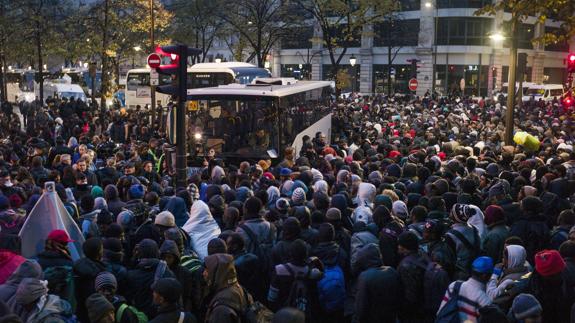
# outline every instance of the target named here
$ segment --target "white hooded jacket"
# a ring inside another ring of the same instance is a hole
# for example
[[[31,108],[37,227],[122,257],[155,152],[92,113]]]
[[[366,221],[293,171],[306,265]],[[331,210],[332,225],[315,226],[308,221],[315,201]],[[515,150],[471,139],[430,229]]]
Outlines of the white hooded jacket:
[[[221,231],[217,223],[211,214],[211,213],[207,204],[200,200],[196,200],[193,204],[190,211],[190,217],[184,225],[182,229],[188,233],[191,239],[191,246],[196,252],[202,261],[207,255],[207,248],[209,241],[218,237]]]

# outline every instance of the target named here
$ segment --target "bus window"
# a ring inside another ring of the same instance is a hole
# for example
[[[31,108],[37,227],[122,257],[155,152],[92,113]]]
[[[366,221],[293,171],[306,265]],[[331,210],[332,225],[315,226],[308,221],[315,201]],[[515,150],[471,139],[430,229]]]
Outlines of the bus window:
[[[129,74],[127,77],[127,89],[131,91],[136,91],[136,89],[140,86],[149,86],[149,73],[132,73],[134,74]]]

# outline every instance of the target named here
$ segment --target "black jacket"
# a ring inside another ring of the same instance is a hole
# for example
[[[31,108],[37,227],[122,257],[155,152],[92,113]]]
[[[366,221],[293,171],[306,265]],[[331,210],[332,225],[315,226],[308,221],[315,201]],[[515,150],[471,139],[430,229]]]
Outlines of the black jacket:
[[[349,257],[345,250],[339,246],[336,242],[332,241],[330,242],[321,242],[316,245],[312,250],[311,255],[318,257],[324,266],[331,267],[337,265],[342,269],[346,277],[349,278],[350,276]]]
[[[534,257],[535,253],[546,248],[548,243],[550,230],[547,224],[547,219],[541,214],[529,214],[531,215],[526,215],[517,220],[510,228],[510,236],[518,236],[524,241],[527,254],[527,259],[530,263],[534,263]]]
[[[88,312],[85,305],[85,301],[91,294],[95,293],[95,279],[99,273],[106,270],[105,265],[101,262],[92,260],[88,258],[82,258],[74,263],[74,280],[75,294],[77,305],[77,309],[76,314],[81,322],[88,322]]]
[[[258,273],[261,265],[257,256],[251,253],[247,253],[245,250],[233,256],[239,284],[243,287],[257,300],[261,302],[265,301],[265,296],[267,286],[264,286],[263,281]]]
[[[175,304],[168,304],[159,307],[157,311],[158,315],[153,319],[148,322],[151,323],[175,323],[179,322],[179,319],[183,312],[184,318],[183,323],[194,323],[197,321],[193,314],[189,312],[184,312],[179,305]]]
[[[128,271],[127,290],[126,296],[129,302],[145,313],[149,319],[156,317],[156,309],[153,305],[151,285],[154,283],[155,273],[160,259],[141,259],[135,269]],[[174,274],[167,268],[161,278],[175,278]]]
[[[51,267],[64,266],[73,267],[74,264],[70,256],[54,251],[47,250],[42,252],[37,255],[37,260],[40,265],[44,271]]]

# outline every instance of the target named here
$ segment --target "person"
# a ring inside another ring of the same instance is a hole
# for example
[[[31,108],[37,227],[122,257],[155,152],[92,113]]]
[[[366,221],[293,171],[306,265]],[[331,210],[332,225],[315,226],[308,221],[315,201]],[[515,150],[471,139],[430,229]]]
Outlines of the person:
[[[236,232],[240,233],[246,243],[247,249],[250,252],[254,253],[257,244],[272,244],[275,242],[276,232],[274,226],[263,218],[260,212],[263,206],[261,200],[256,197],[249,197],[244,204],[244,222],[237,227]]]
[[[504,293],[507,288],[516,281],[520,280],[520,278],[529,273],[529,269],[525,266],[526,256],[526,251],[522,246],[516,245],[507,245],[504,250],[503,258],[503,262],[495,266],[493,273],[487,285],[487,295],[493,300]]]
[[[26,260],[12,273],[5,283],[0,284],[0,301],[7,302],[13,297],[17,290],[20,283],[26,278],[32,278],[41,279],[43,276],[42,268],[36,261],[32,260]]]
[[[85,305],[88,310],[89,318],[89,322],[94,323],[115,323],[115,309],[113,305],[106,299],[106,297],[98,293],[94,293],[87,298]]]
[[[468,225],[467,222],[474,213],[475,211],[467,205],[461,204],[454,204],[450,213],[450,218],[454,223],[446,234],[448,241],[455,245],[455,253],[457,258],[456,263],[456,270],[455,274],[458,279],[464,279],[470,275],[471,264],[480,251],[481,241],[477,229],[473,226]]]
[[[46,283],[36,278],[25,278],[20,283],[14,295],[7,303],[12,313],[16,314],[24,322],[38,322],[42,323],[55,322],[65,322],[73,318],[72,306],[66,301],[55,295],[48,294],[48,290]]]
[[[128,271],[127,290],[126,297],[128,301],[146,314],[150,320],[156,316],[156,309],[153,305],[153,298],[152,291],[150,286],[160,278],[174,278],[174,274],[170,270],[165,262],[160,260],[160,254],[158,246],[154,240],[148,239],[144,239],[137,244],[134,257],[137,259],[137,264],[134,269]]]
[[[176,243],[172,240],[165,240],[160,247],[160,255],[162,260],[165,261],[168,267],[182,287],[181,295],[183,308],[187,310],[190,310],[194,308],[194,297],[198,297],[194,295],[200,287],[200,282],[197,282],[192,272],[180,264],[180,252]]]
[[[525,322],[526,323],[533,322],[533,323],[542,321],[543,308],[540,303],[533,295],[523,293],[518,295],[514,298],[512,307],[508,316],[510,322],[513,323]]]
[[[180,306],[179,302],[183,289],[181,284],[175,278],[160,278],[151,286],[153,293],[153,302],[157,307],[158,305],[157,316],[148,322],[153,323],[176,322],[181,323],[195,323],[196,319],[192,313],[184,311],[184,309]]]
[[[420,322],[425,320],[424,285],[425,275],[429,262],[425,254],[419,252],[419,243],[417,235],[410,231],[405,231],[398,236],[398,252],[403,258],[398,265],[397,270],[403,287],[404,297],[400,317],[402,322]]]
[[[547,245],[549,238],[549,228],[547,224],[547,220],[541,212],[544,206],[538,197],[528,196],[521,201],[522,216],[513,223],[510,229],[510,235],[519,237],[524,241],[527,254],[527,260],[531,263],[533,263],[534,257],[537,252],[541,250]]]
[[[36,260],[45,272],[49,267],[67,267],[72,268],[73,264],[74,264],[67,244],[74,241],[69,236],[65,230],[52,230],[49,234],[46,240],[44,250],[37,255]]]
[[[500,263],[503,252],[503,245],[505,240],[509,235],[509,230],[505,224],[506,222],[504,209],[497,205],[490,205],[485,210],[485,223],[488,229],[488,231],[483,240],[483,248],[487,256],[491,257],[495,263]]]
[[[402,293],[400,276],[394,268],[384,265],[382,261],[381,254],[376,244],[368,244],[361,247],[358,251],[358,269],[359,273],[356,284],[354,321],[361,322],[371,322],[394,323],[397,321],[402,302]]]
[[[95,291],[106,298],[114,307],[114,313],[115,320],[119,323],[139,323],[138,316],[133,308],[128,305],[124,297],[116,293],[118,286],[116,278],[112,273],[104,271],[104,272],[99,273],[95,280]]]
[[[471,271],[471,277],[461,283],[460,281],[451,283],[448,288],[438,311],[439,312],[452,297],[458,297],[459,313],[460,322],[477,322],[480,309],[489,305],[493,302],[486,293],[486,284],[489,280],[493,272],[494,267],[493,260],[488,257],[483,256],[475,259],[472,264]],[[454,295],[455,284],[460,284],[459,295]]]
[[[568,240],[569,231],[575,224],[575,212],[569,209],[561,211],[557,220],[557,226],[550,234],[550,242],[549,247],[555,250],[559,250],[560,245],[565,241]]]
[[[234,264],[236,271],[239,284],[243,287],[257,300],[261,302],[265,300],[265,287],[260,278],[259,272],[260,264],[258,257],[252,253],[248,253],[245,247],[245,243],[242,237],[239,233],[235,232],[229,235],[226,241],[228,248],[228,253],[234,257]]]
[[[101,238],[91,238],[86,240],[82,246],[85,257],[75,262],[73,268],[74,276],[75,298],[77,302],[77,308],[76,312],[80,321],[87,321],[89,316],[86,301],[91,294],[95,293],[94,284],[96,278],[98,274],[106,269],[105,265],[102,261],[103,253],[103,246]]]
[[[238,282],[233,257],[227,254],[214,254],[206,257],[204,261],[205,262],[204,277],[207,281],[208,289],[212,297],[207,300],[208,304],[208,310],[206,314],[206,322],[211,323],[225,323],[240,322],[241,314],[244,310],[252,301],[250,295],[245,292]]]

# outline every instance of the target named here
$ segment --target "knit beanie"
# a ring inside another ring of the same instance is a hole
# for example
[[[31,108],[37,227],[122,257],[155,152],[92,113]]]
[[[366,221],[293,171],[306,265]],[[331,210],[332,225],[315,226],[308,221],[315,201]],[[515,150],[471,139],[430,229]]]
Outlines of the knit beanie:
[[[566,264],[557,250],[544,250],[539,252],[535,256],[535,266],[536,270],[541,276],[546,277],[555,275],[562,272],[566,266]]]
[[[174,303],[178,301],[182,292],[182,287],[180,283],[176,279],[172,278],[161,278],[156,281],[151,287],[153,291],[163,297],[166,301],[170,303]]]
[[[162,211],[155,217],[154,224],[159,225],[166,227],[176,227],[174,215],[169,211]]]
[[[94,293],[87,298],[85,304],[88,311],[88,315],[90,322],[95,323],[99,322],[111,312],[113,313],[115,310],[114,306],[102,295],[98,293]]]
[[[333,225],[329,223],[323,223],[319,225],[319,230],[318,236],[319,242],[329,242],[334,241],[335,237],[335,230]]]
[[[104,197],[104,190],[99,186],[93,186],[91,190],[91,194],[93,198]]]
[[[275,205],[276,209],[281,212],[285,212],[288,211],[289,207],[289,200],[285,198],[280,198],[276,201]]]
[[[294,205],[302,205],[306,202],[306,198],[305,191],[300,187],[299,187],[294,190],[294,191],[291,198]]]
[[[537,299],[533,295],[529,294],[522,293],[515,297],[513,301],[511,311],[515,319],[519,320],[523,320],[530,317],[537,316],[541,315],[543,310],[541,305]]]
[[[160,253],[161,255],[168,254],[174,255],[175,257],[179,259],[180,257],[180,252],[179,250],[176,242],[172,240],[165,240],[162,244],[160,249]]]
[[[105,271],[100,273],[96,276],[95,283],[95,290],[97,291],[105,287],[112,287],[117,290],[117,282],[116,278],[112,273]]]
[[[333,222],[341,220],[342,216],[341,215],[341,211],[338,209],[334,207],[330,208],[329,208],[326,213],[326,220],[329,221]]]
[[[131,186],[129,190],[129,197],[132,199],[142,199],[144,196],[144,190],[145,192],[143,185],[139,184],[135,184]]]
[[[398,245],[410,251],[417,251],[419,247],[419,241],[418,237],[412,232],[410,231],[406,231],[402,233],[401,233],[398,238]]]
[[[34,302],[40,298],[48,293],[47,281],[42,281],[36,278],[25,278],[19,283],[18,287],[14,296],[16,303],[24,305],[30,304]]]
[[[137,246],[137,250],[139,259],[149,258],[153,258],[158,259],[159,257],[159,249],[157,244],[154,240],[148,239],[143,239]]]
[[[470,217],[470,215],[467,209],[469,205],[461,204],[458,203],[454,205],[453,206],[451,210],[451,215],[454,221],[458,223],[466,223]]]
[[[504,211],[500,206],[496,205],[490,205],[485,209],[484,216],[484,221],[487,226],[491,226],[491,225],[499,223],[505,220],[505,216]]]

